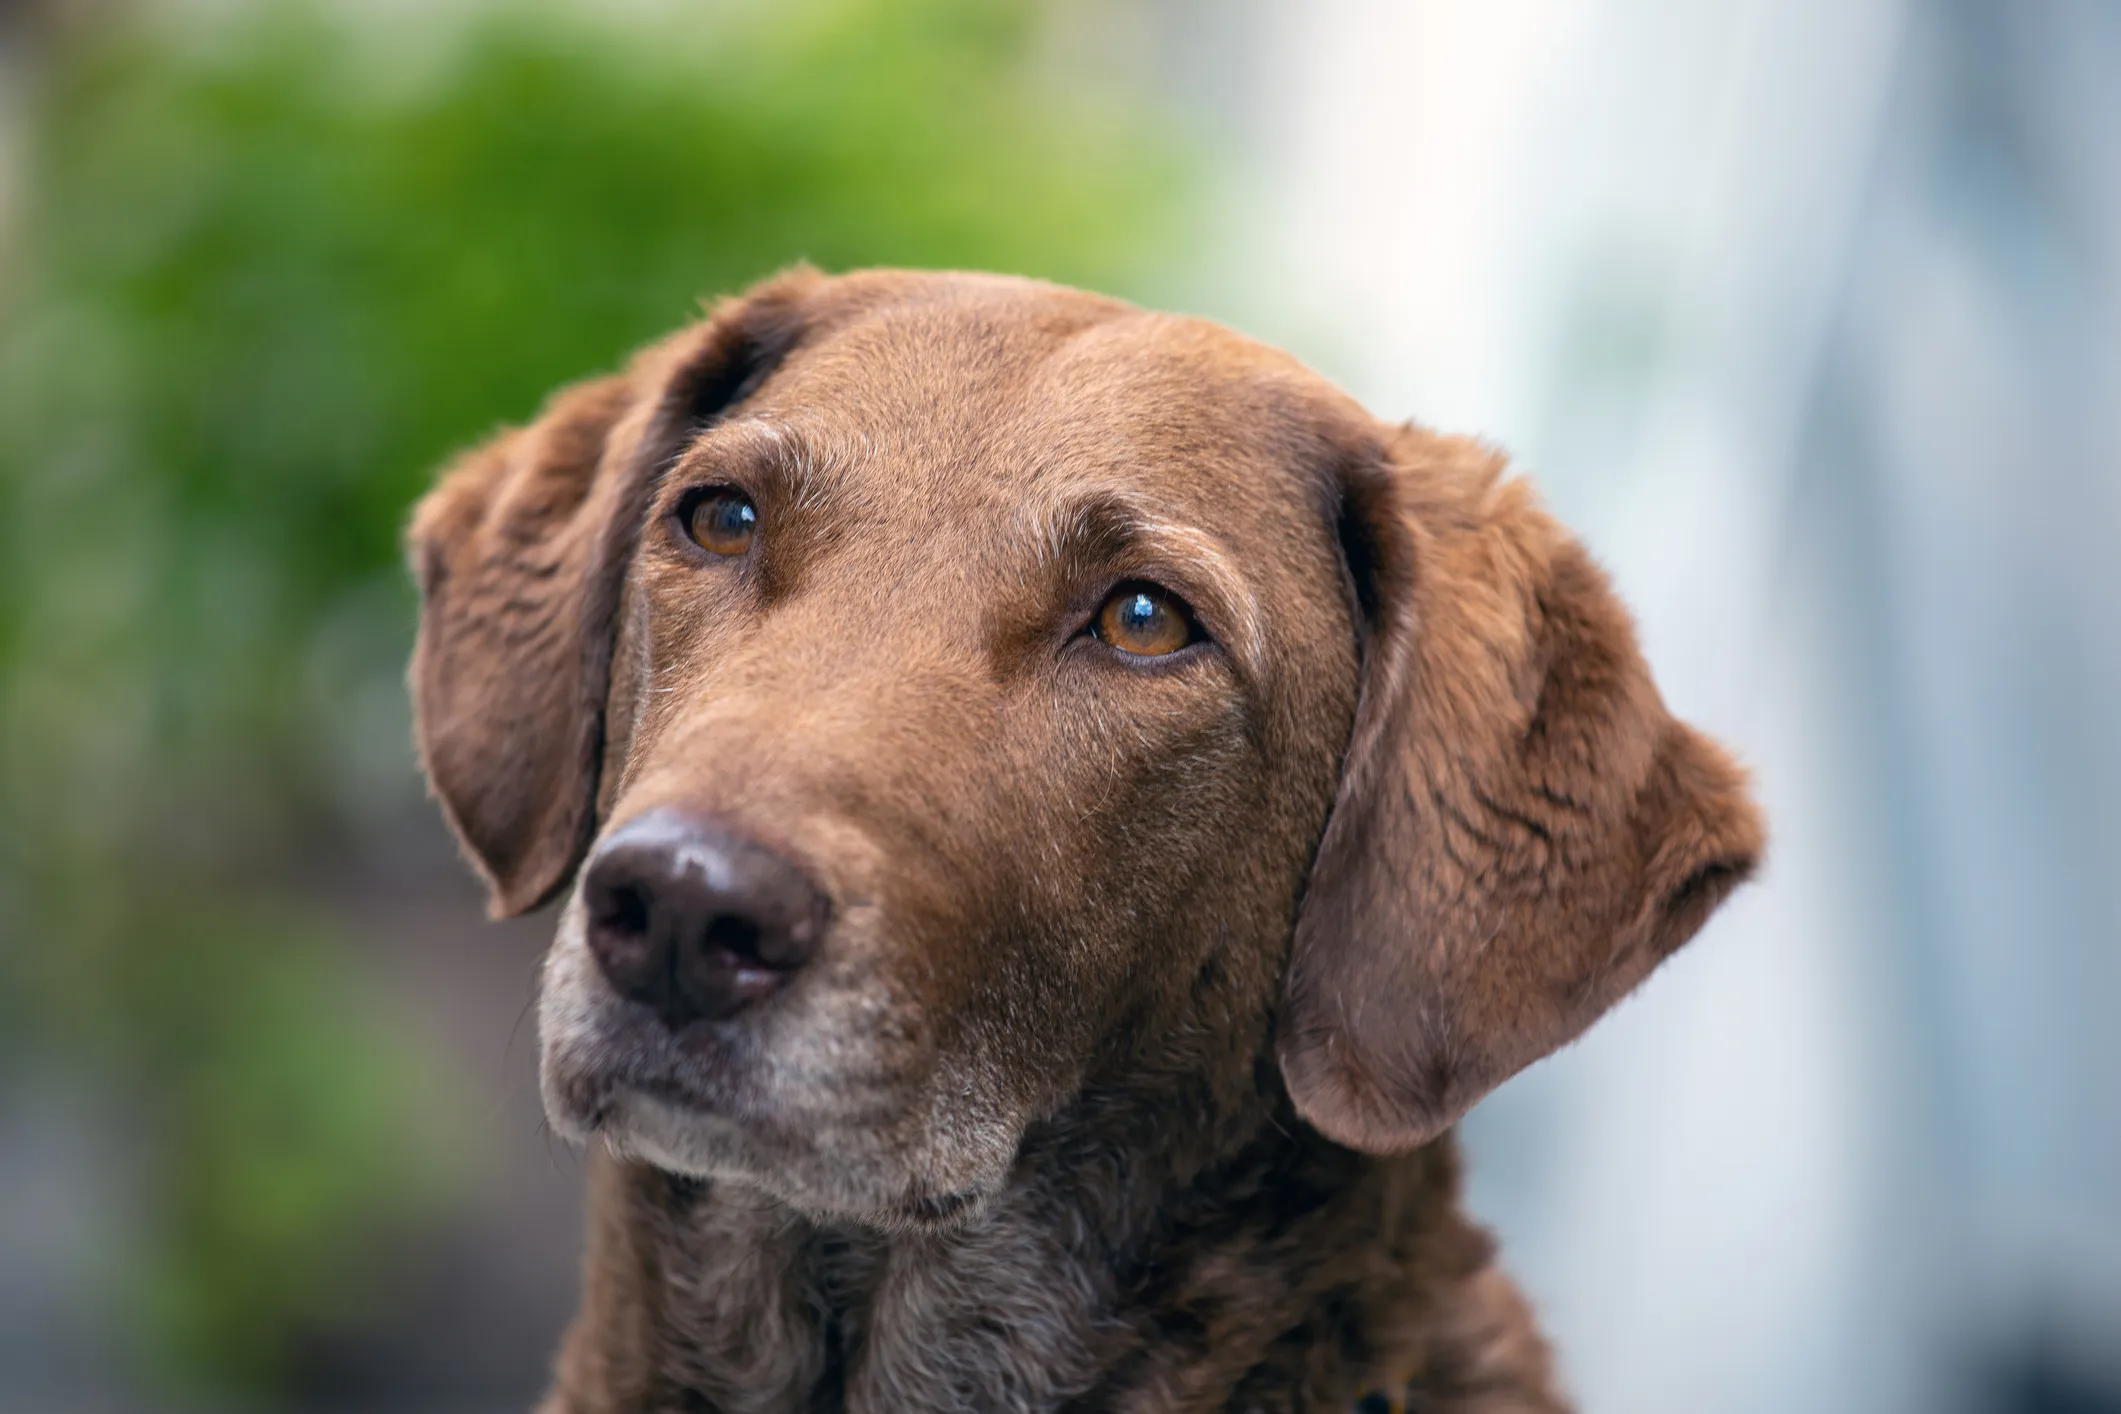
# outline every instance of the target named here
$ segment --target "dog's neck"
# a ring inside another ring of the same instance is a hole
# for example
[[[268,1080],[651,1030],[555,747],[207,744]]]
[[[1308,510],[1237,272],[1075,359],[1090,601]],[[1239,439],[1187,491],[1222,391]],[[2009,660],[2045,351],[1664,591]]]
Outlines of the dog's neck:
[[[1065,1120],[1032,1132],[1009,1185],[958,1227],[896,1234],[811,1221],[751,1189],[684,1181],[603,1155],[594,1160],[585,1305],[564,1349],[548,1414],[610,1414],[650,1410],[747,1411],[1352,1409],[1365,1394],[1402,1388],[1503,1390],[1510,1409],[1561,1410],[1546,1392],[1546,1355],[1508,1284],[1489,1266],[1489,1242],[1458,1214],[1456,1156],[1449,1137],[1400,1160],[1371,1160],[1332,1146],[1288,1119],[1263,1110],[1248,1139],[1208,1163],[1186,1163],[1185,1143],[1135,1146],[1105,1144],[1081,1145]],[[1470,1394],[1450,1409],[1489,1407]]]

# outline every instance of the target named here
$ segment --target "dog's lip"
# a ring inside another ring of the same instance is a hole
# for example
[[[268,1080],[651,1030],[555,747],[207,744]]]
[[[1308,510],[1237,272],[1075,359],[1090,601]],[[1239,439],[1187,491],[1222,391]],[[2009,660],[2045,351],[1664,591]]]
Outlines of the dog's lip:
[[[639,1015],[606,1015],[586,1044],[568,1046],[549,1058],[564,1112],[591,1133],[608,1126],[630,1096],[648,1099],[681,1110],[741,1119],[753,1106],[740,1079],[744,1069],[732,1052],[730,1039],[699,1027],[694,1035],[673,1034],[642,1007]]]
[[[590,1062],[579,1071],[580,1078],[595,1096],[594,1106],[608,1111],[628,1096],[640,1097],[677,1109],[739,1118],[748,1109],[737,1086],[711,1083],[706,1077],[689,1076],[673,1069]]]
[[[542,1056],[547,1109],[556,1129],[580,1143],[596,1135],[622,1141],[647,1108],[663,1112],[658,1124],[695,1122],[714,1128],[734,1128],[756,1139],[801,1147],[803,1132],[822,1122],[844,1129],[899,1127],[920,1104],[918,1081],[930,1058],[924,1050],[911,1066],[879,1055],[847,1074],[836,1064],[814,1069],[801,1064],[809,1027],[763,1025],[787,999],[780,996],[726,1018],[696,1021],[674,1030],[649,1006],[603,990],[548,1039]],[[891,1206],[901,1221],[946,1226],[970,1205],[973,1195],[950,1195],[915,1213],[906,1210],[916,1199],[910,1194]],[[895,1038],[889,1027],[878,1027],[883,1040]]]

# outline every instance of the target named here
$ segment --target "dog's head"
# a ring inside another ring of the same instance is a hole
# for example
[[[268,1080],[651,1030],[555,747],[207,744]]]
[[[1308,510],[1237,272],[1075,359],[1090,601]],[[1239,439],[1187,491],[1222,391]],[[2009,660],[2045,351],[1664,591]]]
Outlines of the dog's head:
[[[1298,1113],[1334,1141],[1379,1153],[1423,1144],[1514,1071],[1572,1038],[1690,936],[1757,859],[1762,831],[1734,766],[1664,709],[1605,579],[1491,453],[1380,423],[1296,363],[1216,327],[1030,282],[980,276],[795,272],[762,286],[466,457],[419,507],[410,537],[425,604],[412,673],[422,754],[436,794],[502,914],[567,893],[542,985],[543,1082],[553,1123],[688,1174],[740,1179],[811,1212],[897,1223],[939,1217],[1003,1183],[1028,1125],[1121,1072],[1189,1085],[1251,1084],[1254,1058],[1274,1053]]]

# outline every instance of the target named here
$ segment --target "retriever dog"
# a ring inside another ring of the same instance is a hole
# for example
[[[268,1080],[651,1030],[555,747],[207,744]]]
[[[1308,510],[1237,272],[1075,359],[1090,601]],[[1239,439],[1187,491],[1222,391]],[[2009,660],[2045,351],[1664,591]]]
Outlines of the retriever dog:
[[[461,458],[417,508],[408,541],[424,604],[411,675],[423,768],[498,916],[563,898],[538,1001],[542,1091],[553,1129],[592,1148],[584,1303],[559,1356],[547,1411],[1553,1411],[1567,1408],[1527,1308],[1462,1210],[1452,1126],[1485,1092],[1576,1036],[1693,934],[1760,856],[1764,831],[1733,761],[1667,712],[1606,577],[1488,448],[1375,418],[1294,360],[1214,325],[1019,278],[797,269],[766,282]]]

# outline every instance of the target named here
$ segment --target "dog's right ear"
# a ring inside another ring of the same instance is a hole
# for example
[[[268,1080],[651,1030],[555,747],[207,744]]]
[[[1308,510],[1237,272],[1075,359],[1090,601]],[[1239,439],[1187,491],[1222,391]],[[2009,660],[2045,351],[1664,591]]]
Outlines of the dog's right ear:
[[[499,918],[535,908],[566,884],[595,831],[594,807],[615,628],[623,584],[655,481],[699,431],[753,392],[802,338],[805,306],[824,277],[804,266],[717,307],[708,320],[642,351],[623,373],[566,388],[526,428],[507,430],[456,462],[414,512],[407,542],[423,605],[410,673],[418,747],[430,786],[462,848],[489,887],[489,911]]]

